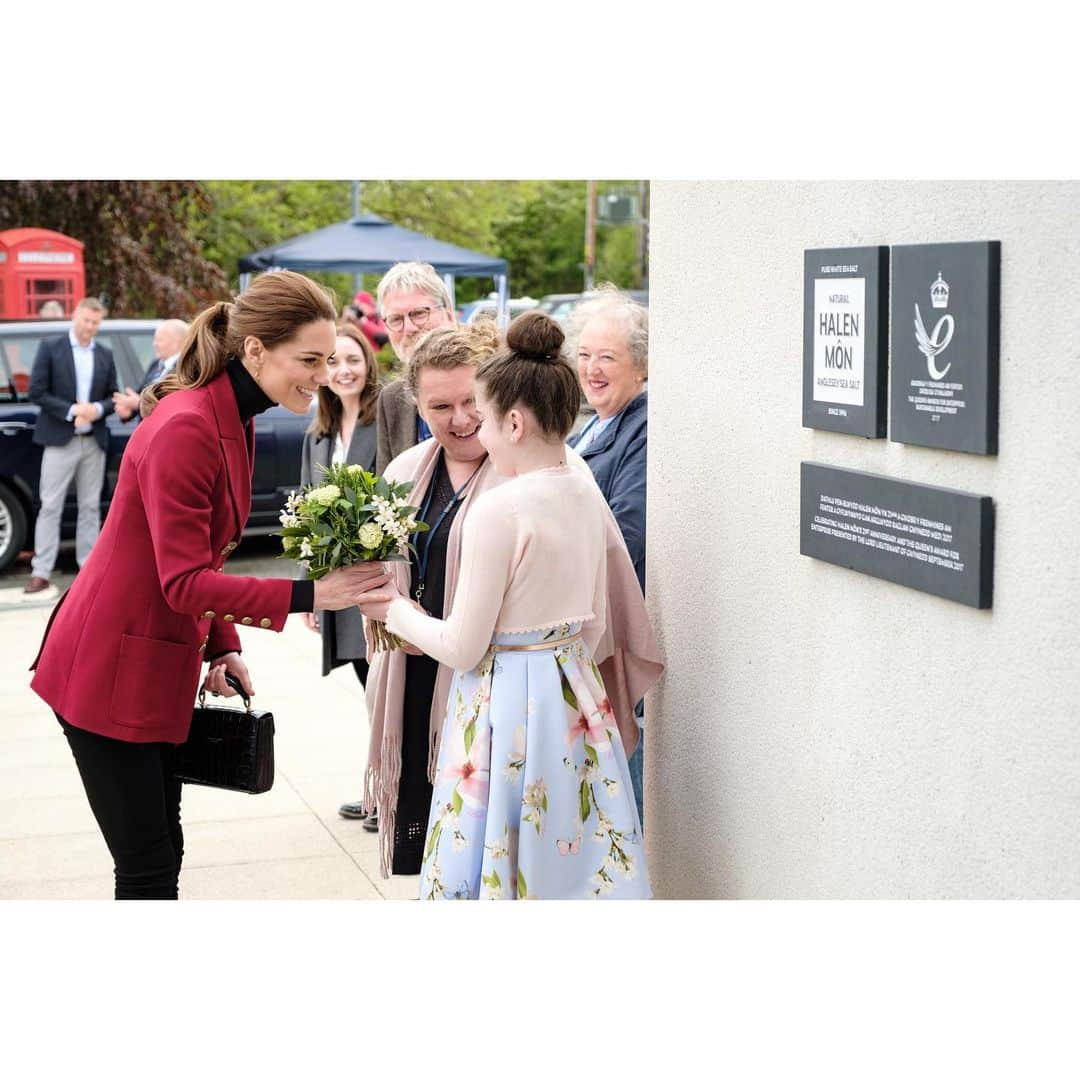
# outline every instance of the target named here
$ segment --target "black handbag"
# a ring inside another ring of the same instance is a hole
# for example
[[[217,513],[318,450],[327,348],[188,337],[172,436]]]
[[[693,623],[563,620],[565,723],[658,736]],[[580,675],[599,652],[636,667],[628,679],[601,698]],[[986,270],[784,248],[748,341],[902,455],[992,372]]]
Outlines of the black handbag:
[[[225,682],[243,696],[245,711],[205,703],[205,690],[200,690],[198,705],[194,708],[188,740],[177,748],[175,775],[182,782],[257,794],[270,790],[274,781],[274,721],[272,712],[252,710],[249,699],[236,678],[229,672]]]

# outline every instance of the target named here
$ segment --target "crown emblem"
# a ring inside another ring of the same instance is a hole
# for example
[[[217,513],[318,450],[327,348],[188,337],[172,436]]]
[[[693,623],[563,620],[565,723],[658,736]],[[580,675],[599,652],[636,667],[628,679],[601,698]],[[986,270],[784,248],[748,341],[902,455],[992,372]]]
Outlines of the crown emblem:
[[[949,286],[943,279],[940,271],[936,280],[931,286],[930,292],[932,307],[938,309],[942,309],[947,308],[949,297]]]

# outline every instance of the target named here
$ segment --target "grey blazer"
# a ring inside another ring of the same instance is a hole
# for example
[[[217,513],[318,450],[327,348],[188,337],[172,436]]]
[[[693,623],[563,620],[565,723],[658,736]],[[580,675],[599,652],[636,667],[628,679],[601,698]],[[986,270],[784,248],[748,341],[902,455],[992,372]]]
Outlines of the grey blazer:
[[[322,674],[327,676],[333,668],[366,657],[366,644],[363,627],[363,617],[358,609],[352,608],[334,612],[318,612],[322,641]],[[317,466],[329,466],[333,455],[334,437],[316,437],[310,430],[303,440],[300,484],[319,484],[325,475]],[[376,424],[355,427],[346,458],[347,464],[358,464],[371,471],[374,465],[376,449]]]
[[[377,441],[376,472],[381,475],[395,457],[416,444],[418,413],[415,405],[412,401],[404,379],[400,378],[386,385],[381,391],[377,407]]]

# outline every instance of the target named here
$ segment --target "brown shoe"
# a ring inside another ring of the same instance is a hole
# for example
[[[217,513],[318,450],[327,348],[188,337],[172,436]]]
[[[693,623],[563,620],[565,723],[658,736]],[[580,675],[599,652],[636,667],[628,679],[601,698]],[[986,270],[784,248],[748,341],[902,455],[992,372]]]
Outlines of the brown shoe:
[[[32,594],[42,592],[50,587],[50,583],[48,579],[36,576],[32,576],[29,582],[23,590],[24,594]]]

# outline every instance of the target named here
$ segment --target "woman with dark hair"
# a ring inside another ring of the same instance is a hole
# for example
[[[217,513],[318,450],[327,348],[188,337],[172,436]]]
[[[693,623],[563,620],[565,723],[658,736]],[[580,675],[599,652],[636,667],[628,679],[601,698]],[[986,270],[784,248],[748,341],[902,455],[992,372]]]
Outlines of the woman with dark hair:
[[[128,442],[104,530],[77,578],[55,607],[36,661],[32,687],[54,711],[71,748],[93,812],[114,860],[116,899],[177,899],[183,842],[180,820],[181,785],[174,775],[175,746],[186,741],[202,662],[211,665],[202,686],[212,693],[233,697],[224,675],[235,675],[249,696],[255,691],[240,652],[237,624],[281,631],[289,613],[344,609],[355,604],[364,589],[385,579],[377,566],[367,565],[336,570],[317,582],[237,577],[223,573],[225,560],[239,542],[250,509],[254,443],[253,416],[277,404],[303,415],[326,378],[327,359],[335,352],[334,303],[326,291],[304,276],[284,270],[261,276],[233,302],[217,302],[194,319],[174,371],[142,393],[143,421]]]
[[[581,395],[576,373],[561,353],[563,331],[542,312],[528,312],[510,324],[505,345],[476,369],[477,437],[503,482],[478,496],[461,533],[460,578],[448,617],[437,618],[406,597],[397,580],[364,595],[362,611],[454,671],[438,757],[419,889],[423,898],[647,898],[651,896],[640,826],[619,726],[596,660],[609,627],[608,532],[613,526],[606,502],[586,469],[572,461],[564,441],[577,416]]]
[[[341,463],[359,465],[369,471],[374,471],[376,452],[376,411],[380,389],[375,356],[366,336],[353,323],[343,321],[338,324],[335,350],[327,362],[327,383],[318,389],[316,415],[305,436],[302,448],[300,484],[305,485],[322,483],[325,468]],[[325,677],[335,668],[351,663],[363,688],[368,676],[363,618],[359,610],[354,607],[338,611],[305,612],[302,617],[308,628],[322,635],[322,673]],[[348,818],[365,818],[362,802],[344,803],[339,813]],[[378,828],[373,817],[364,827],[374,832]]]

